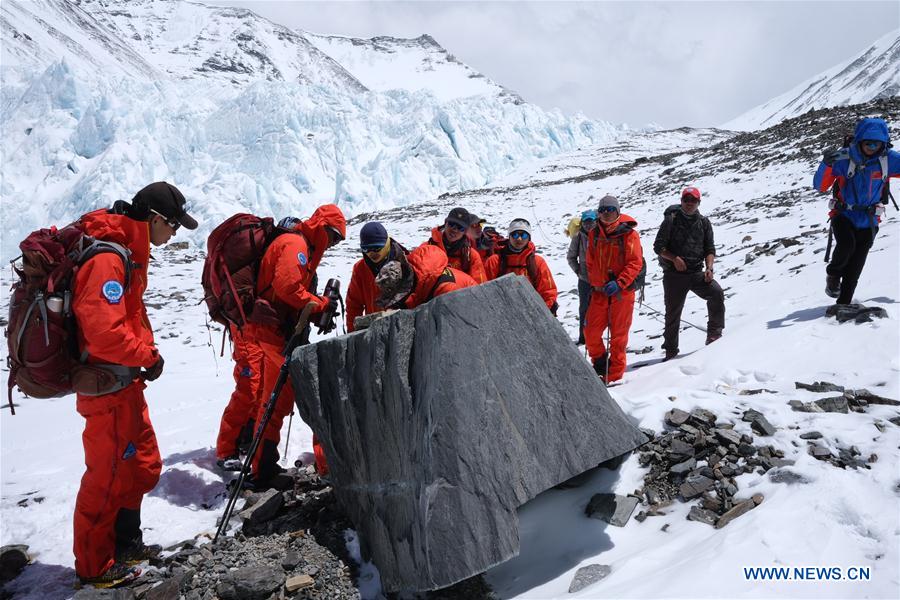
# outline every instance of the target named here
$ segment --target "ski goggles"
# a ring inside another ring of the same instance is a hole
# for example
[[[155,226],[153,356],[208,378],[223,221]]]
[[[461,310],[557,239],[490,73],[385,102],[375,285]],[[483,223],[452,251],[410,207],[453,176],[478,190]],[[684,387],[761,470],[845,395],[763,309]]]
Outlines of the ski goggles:
[[[173,231],[177,231],[180,227],[181,223],[176,220],[171,219],[152,209],[150,209],[150,212],[156,215],[161,217],[167,225],[173,229]]]
[[[876,151],[882,149],[883,145],[883,142],[876,140],[864,140],[860,143],[863,148],[872,151]]]
[[[386,244],[372,244],[366,245],[360,248],[361,252],[365,254],[372,253],[376,253],[381,252],[385,245]]]
[[[508,236],[512,239],[519,239],[530,240],[530,233],[523,231],[514,231]]]
[[[598,213],[609,213],[618,212],[617,208],[613,206],[602,206],[597,209]]]

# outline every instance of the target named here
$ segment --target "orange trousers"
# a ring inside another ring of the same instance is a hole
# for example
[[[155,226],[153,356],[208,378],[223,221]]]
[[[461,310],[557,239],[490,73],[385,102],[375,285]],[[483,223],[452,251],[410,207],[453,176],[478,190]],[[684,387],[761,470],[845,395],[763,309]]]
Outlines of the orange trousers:
[[[234,349],[232,354],[235,364],[233,374],[236,386],[223,413],[217,439],[216,452],[217,458],[224,459],[238,454],[238,441],[244,429],[256,416],[258,405],[258,389],[260,383],[262,352],[257,345],[246,340],[239,334],[233,334]],[[255,431],[250,431],[251,438]]]
[[[622,379],[626,366],[626,350],[629,332],[632,321],[635,295],[634,290],[624,290],[619,294],[609,297],[599,291],[593,291],[585,319],[584,331],[586,347],[592,361],[599,359],[609,351],[609,368],[605,381],[609,383]],[[603,337],[608,327],[610,336],[610,348],[606,348]]]
[[[290,377],[288,377],[279,395],[269,421],[263,432],[262,440],[253,459],[251,471],[253,476],[265,479],[271,474],[271,468],[280,458],[278,448],[284,418],[290,413],[294,406],[294,394]],[[247,337],[252,336],[261,352],[261,374],[257,397],[256,424],[261,422],[265,412],[265,407],[274,389],[285,358],[282,354],[284,345],[276,333],[269,329],[256,326],[248,326]],[[323,449],[314,434],[313,443],[317,469],[320,474],[327,474],[327,466]]]
[[[93,407],[101,397],[108,402],[102,402],[104,407],[83,415],[86,420],[83,436],[86,469],[77,496],[74,515],[74,537],[75,571],[81,577],[86,578],[100,576],[114,564],[116,550],[115,523],[120,509],[140,510],[143,496],[154,488],[159,479],[162,464],[154,431],[149,418],[148,408],[143,395],[144,382],[136,382],[121,391],[100,397],[86,398]]]

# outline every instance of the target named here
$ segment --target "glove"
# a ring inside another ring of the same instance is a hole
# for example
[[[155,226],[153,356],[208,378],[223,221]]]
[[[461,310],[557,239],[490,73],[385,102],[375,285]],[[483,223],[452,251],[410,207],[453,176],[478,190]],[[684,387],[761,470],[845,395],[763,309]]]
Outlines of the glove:
[[[164,360],[162,356],[159,356],[157,362],[146,370],[143,375],[143,379],[147,381],[154,381],[162,374],[164,365]]]
[[[620,292],[621,289],[617,281],[613,280],[604,285],[601,290],[606,296],[612,296]]]
[[[831,147],[824,151],[822,160],[825,164],[829,166],[833,166],[835,162],[840,157],[841,153],[841,149],[835,147]]]

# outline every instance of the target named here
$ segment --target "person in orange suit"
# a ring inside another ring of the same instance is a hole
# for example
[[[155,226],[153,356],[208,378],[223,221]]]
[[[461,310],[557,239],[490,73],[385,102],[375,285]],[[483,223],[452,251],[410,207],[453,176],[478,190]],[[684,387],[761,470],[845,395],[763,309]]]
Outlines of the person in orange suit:
[[[232,357],[235,363],[233,373],[235,388],[222,415],[216,447],[217,465],[224,470],[239,471],[242,466],[240,459],[241,448],[247,449],[255,431],[255,418],[258,406],[257,402],[261,365],[261,353],[258,346],[246,339],[241,331],[233,324],[229,329],[233,346]]]
[[[508,273],[513,273],[527,278],[555,316],[558,307],[557,300],[557,289],[551,272],[545,260],[536,253],[536,248],[531,239],[531,232],[530,223],[525,219],[518,218],[511,222],[508,231],[508,242],[501,246],[499,250],[486,261],[485,268],[488,280],[492,280]]]
[[[259,347],[262,355],[260,381],[258,389],[256,423],[261,423],[269,397],[274,389],[280,369],[285,359],[282,353],[286,342],[304,307],[310,303],[315,304],[313,315],[319,315],[329,307],[330,301],[327,297],[315,295],[311,290],[316,269],[326,250],[344,239],[346,235],[346,219],[336,204],[319,206],[310,218],[295,225],[294,231],[280,235],[269,245],[262,258],[256,286],[258,298],[267,301],[277,315],[265,320],[252,316],[245,328],[245,336]],[[291,384],[288,380],[283,387],[270,418],[263,432],[261,443],[251,463],[251,483],[258,489],[279,485],[275,477],[285,471],[278,465],[279,455],[278,448],[283,420],[293,407],[294,396]],[[323,475],[327,470],[323,453],[314,436],[314,450],[317,460],[317,468]]]
[[[635,290],[629,289],[642,269],[643,263],[642,249],[635,219],[621,213],[618,199],[608,194],[599,201],[598,211],[599,223],[589,234],[586,261],[592,293],[585,321],[585,336],[586,346],[596,372],[607,383],[620,380],[624,374],[626,366],[626,349],[633,313]],[[610,336],[610,348],[604,347],[603,334],[608,327]]]
[[[354,322],[357,317],[384,310],[376,305],[379,292],[374,280],[382,267],[390,261],[397,260],[400,254],[407,254],[407,250],[401,244],[390,238],[387,231],[381,223],[373,221],[365,224],[360,231],[360,249],[364,257],[355,263],[346,295],[346,326],[348,333],[355,330]]]
[[[130,202],[117,201],[111,210],[98,210],[82,216],[79,223],[87,235],[123,246],[131,252],[129,269],[117,253],[103,252],[86,260],[74,276],[72,309],[76,318],[79,349],[88,362],[116,370],[119,390],[95,396],[76,394],[76,409],[85,419],[83,438],[86,468],[76,499],[74,515],[74,536],[75,572],[83,583],[109,588],[132,580],[141,574],[135,563],[159,555],[160,547],[143,543],[140,515],[143,496],[155,487],[160,475],[162,463],[144,395],[145,383],[161,376],[164,362],[158,351],[143,302],[151,246],[165,245],[181,225],[194,230],[198,223],[185,211],[185,198],[174,185],[158,181],[140,190]]]
[[[472,216],[465,208],[457,207],[450,211],[443,225],[432,229],[431,236],[423,245],[435,245],[444,251],[448,258],[449,266],[465,273],[471,277],[478,283],[486,282],[486,276],[482,259],[478,252],[473,248],[467,233],[472,223]]]
[[[476,281],[465,273],[448,266],[448,261],[445,253],[435,246],[423,245],[412,251],[407,257],[401,255],[398,260],[385,264],[374,281],[380,292],[377,304],[383,309],[412,309],[438,296],[461,289],[478,285]]]

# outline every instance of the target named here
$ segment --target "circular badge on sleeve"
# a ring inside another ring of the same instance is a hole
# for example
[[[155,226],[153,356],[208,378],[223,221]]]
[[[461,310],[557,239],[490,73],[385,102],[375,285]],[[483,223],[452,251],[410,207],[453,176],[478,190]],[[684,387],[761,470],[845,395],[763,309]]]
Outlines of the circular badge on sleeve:
[[[119,304],[124,293],[124,289],[121,283],[115,280],[109,280],[102,285],[102,294],[110,304]]]
[[[299,252],[297,256],[298,256],[298,260],[300,265],[305,267],[308,263],[308,258],[303,252]]]

